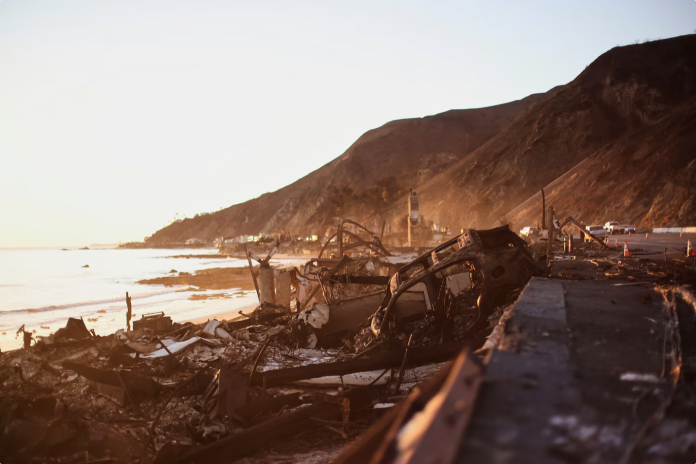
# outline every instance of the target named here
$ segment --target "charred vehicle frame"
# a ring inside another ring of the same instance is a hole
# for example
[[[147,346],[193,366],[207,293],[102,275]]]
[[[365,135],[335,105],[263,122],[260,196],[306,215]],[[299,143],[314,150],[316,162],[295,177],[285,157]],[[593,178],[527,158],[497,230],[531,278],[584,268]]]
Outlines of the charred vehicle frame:
[[[389,336],[410,314],[401,314],[398,307],[400,299],[417,288],[423,293],[425,307],[422,312],[431,313],[436,327],[443,329],[447,320],[455,321],[467,335],[480,330],[497,307],[506,302],[511,294],[525,285],[532,276],[545,274],[545,268],[535,258],[527,243],[506,226],[486,230],[470,230],[444,243],[399,269],[390,279],[385,297],[376,313],[371,318],[370,327],[374,337]]]

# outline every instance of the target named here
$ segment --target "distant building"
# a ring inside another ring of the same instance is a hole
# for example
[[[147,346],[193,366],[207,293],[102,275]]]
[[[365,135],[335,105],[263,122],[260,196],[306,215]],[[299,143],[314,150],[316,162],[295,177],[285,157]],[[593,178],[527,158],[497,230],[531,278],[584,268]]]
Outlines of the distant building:
[[[200,245],[205,243],[205,240],[200,239],[196,238],[191,238],[185,241],[186,246],[187,245]]]

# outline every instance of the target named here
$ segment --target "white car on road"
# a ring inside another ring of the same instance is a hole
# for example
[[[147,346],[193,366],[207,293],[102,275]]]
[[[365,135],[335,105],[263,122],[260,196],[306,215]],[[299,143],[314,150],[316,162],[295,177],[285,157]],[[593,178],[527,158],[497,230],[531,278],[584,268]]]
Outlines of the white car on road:
[[[603,226],[599,225],[589,225],[591,226],[586,226],[586,232],[596,237],[609,235],[608,234],[608,232]],[[590,241],[589,237],[586,241]]]
[[[603,228],[611,234],[623,234],[625,233],[624,226],[617,222],[614,221],[605,223]]]

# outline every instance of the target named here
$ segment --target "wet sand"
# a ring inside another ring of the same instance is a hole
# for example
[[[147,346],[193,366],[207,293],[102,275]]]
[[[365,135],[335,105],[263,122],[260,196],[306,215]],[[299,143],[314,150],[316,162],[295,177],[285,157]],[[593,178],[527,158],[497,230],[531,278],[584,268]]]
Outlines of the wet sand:
[[[187,320],[182,322],[190,322],[195,324],[204,323],[210,320],[215,319],[219,321],[225,320],[230,322],[244,317],[239,314],[240,309],[237,310],[223,313],[204,317]],[[251,313],[258,305],[258,301],[241,309],[242,313],[247,314]]]
[[[163,277],[138,281],[139,284],[174,286],[188,286],[197,287],[196,291],[211,290],[231,290],[226,292],[211,294],[203,294],[193,293],[188,300],[195,300],[230,299],[240,294],[255,293],[255,287],[248,266],[241,268],[216,268],[200,270],[192,274],[184,272]],[[203,323],[211,319],[224,320],[233,320],[242,317],[238,312],[249,313],[257,307],[258,303],[254,303],[232,311],[196,318],[192,318],[181,322]]]
[[[199,270],[193,274],[185,272],[182,272],[168,276],[137,281],[138,284],[173,286],[190,286],[197,287],[197,290],[225,290],[230,289],[251,290],[255,290],[254,284],[248,266],[241,268],[215,268]]]

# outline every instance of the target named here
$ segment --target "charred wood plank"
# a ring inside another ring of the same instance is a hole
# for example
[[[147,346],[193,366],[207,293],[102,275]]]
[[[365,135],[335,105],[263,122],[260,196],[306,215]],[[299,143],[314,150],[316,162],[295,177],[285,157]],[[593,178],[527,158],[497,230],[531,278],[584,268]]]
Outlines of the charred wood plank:
[[[119,377],[119,372],[97,369],[81,364],[68,361],[62,363],[63,368],[71,370],[88,379],[99,383],[119,388],[123,388],[124,383],[128,391],[134,391],[141,392],[148,396],[153,396],[160,390],[160,385],[150,378],[128,371],[124,370],[120,372],[121,380]],[[121,379],[124,380],[122,385]]]
[[[361,358],[340,362],[310,365],[291,368],[272,370],[257,374],[252,381],[252,385],[261,385],[265,377],[267,388],[290,383],[296,381],[334,375],[345,375],[353,373],[400,367],[405,355],[405,347],[395,350],[379,354],[369,358]],[[479,340],[423,347],[409,347],[409,365],[414,366],[448,361],[454,359],[464,346],[469,346],[473,349],[478,349],[486,339],[482,338]]]
[[[260,293],[259,286],[257,282],[256,276],[254,272],[253,266],[251,262],[250,251],[248,248],[248,245],[245,244],[245,248],[246,256],[248,261],[250,272],[252,276],[255,287],[256,292],[259,300],[260,302]]]
[[[294,407],[299,406],[302,402],[300,399],[301,392],[290,393],[292,394],[281,395],[274,397],[261,399],[252,403],[248,403],[235,411],[236,414],[246,417],[252,417],[262,413],[274,411],[283,407]]]
[[[385,439],[370,460],[370,464],[378,464],[397,461],[406,463],[435,462],[445,463],[454,462],[459,448],[459,443],[471,418],[484,374],[484,367],[479,359],[470,351],[464,351],[452,365],[449,373],[438,394],[441,401],[429,408],[428,418],[423,419],[424,428],[420,434],[418,443],[414,444],[406,451],[399,451],[398,436],[404,427],[425,405],[421,405],[417,394],[411,394],[404,403],[411,406],[404,408],[385,435]]]
[[[271,440],[290,435],[319,425],[309,418],[314,417],[338,421],[341,417],[341,409],[336,405],[325,403],[317,403],[278,417],[211,444],[195,449],[181,457],[178,462],[183,463],[225,464],[237,458],[247,455],[264,446]]]
[[[432,397],[438,393],[445,382],[451,370],[452,364],[449,364],[416,388],[406,400],[393,408],[349,446],[334,460],[331,464],[355,464],[369,463],[386,440],[387,435],[391,439],[390,431],[394,428],[395,423],[401,424],[408,415],[412,413],[412,409],[422,409]]]
[[[301,431],[319,426],[311,417],[329,420],[340,420],[342,416],[342,411],[339,405],[323,402],[306,406],[218,441],[195,449],[181,456],[177,463],[184,464],[194,463],[217,464],[225,464],[235,459],[252,453],[258,449],[267,445],[270,440],[292,435]]]
[[[259,364],[268,346],[272,340],[274,336],[269,336],[266,340],[264,344],[261,348],[257,355],[250,374],[247,385],[251,385],[254,375]]]
[[[395,393],[396,395],[400,394],[400,388],[403,381],[406,365],[408,361],[410,348],[411,348],[411,344],[413,339],[413,334],[411,334],[408,341],[400,368],[395,388]]]
[[[560,225],[561,230],[566,224],[570,223],[576,226],[580,231],[584,233],[586,237],[592,240],[603,248],[606,249],[610,249],[604,242],[600,240],[595,236],[587,231],[586,228],[575,219],[570,216]]]

